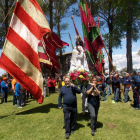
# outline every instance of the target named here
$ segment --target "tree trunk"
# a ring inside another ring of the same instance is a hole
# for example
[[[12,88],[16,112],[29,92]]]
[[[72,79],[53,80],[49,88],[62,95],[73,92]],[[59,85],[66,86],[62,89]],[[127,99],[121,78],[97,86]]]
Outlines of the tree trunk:
[[[52,4],[53,4],[52,0],[49,0],[49,4],[50,16],[50,28],[52,32],[53,30],[53,9]]]
[[[132,21],[133,7],[133,0],[129,0],[128,9],[128,18],[127,29],[127,33],[126,38],[127,36],[127,42],[126,46],[127,50],[127,72],[130,74],[132,71]]]
[[[112,36],[113,27],[112,23],[108,23],[109,27],[109,36],[110,34],[109,43],[109,55],[111,59],[112,62],[112,38],[113,34]],[[112,68],[113,70],[112,65],[112,64],[109,60],[109,73],[112,72]]]
[[[7,15],[8,11],[8,0],[5,0],[5,17]],[[5,27],[7,33],[8,30],[8,15],[7,18],[5,20]]]
[[[60,56],[60,61],[61,73],[63,76],[63,60],[62,49],[59,50]],[[58,22],[57,25],[57,30],[59,38],[61,38],[60,31],[60,22]]]

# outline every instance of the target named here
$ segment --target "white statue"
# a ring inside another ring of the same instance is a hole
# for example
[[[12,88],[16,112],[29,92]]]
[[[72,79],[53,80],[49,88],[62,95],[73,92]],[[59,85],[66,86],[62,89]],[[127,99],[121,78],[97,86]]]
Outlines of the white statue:
[[[88,71],[89,71],[88,64],[87,63],[86,56],[83,49],[81,45],[81,38],[82,37],[78,36],[76,38],[76,45],[73,50],[72,55],[70,69],[69,71],[73,71],[74,70],[78,71],[82,69]]]

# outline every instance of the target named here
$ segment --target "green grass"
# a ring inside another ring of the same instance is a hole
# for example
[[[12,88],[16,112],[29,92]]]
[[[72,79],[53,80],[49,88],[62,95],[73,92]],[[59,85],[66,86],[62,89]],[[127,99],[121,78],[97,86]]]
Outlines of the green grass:
[[[44,103],[40,105],[35,100],[29,99],[26,106],[21,109],[19,109],[15,106],[12,105],[12,97],[10,94],[8,98],[8,103],[0,104],[0,140],[65,140],[65,131],[63,128],[64,124],[63,111],[58,109],[58,93],[52,95],[44,99]],[[70,140],[140,140],[140,110],[134,110],[131,106],[132,102],[124,103],[120,102],[112,105],[112,99],[113,95],[107,97],[107,102],[103,103],[102,101],[99,110],[97,132],[96,131],[95,136],[91,136],[90,123],[90,118],[88,113],[84,118],[82,115],[82,105],[81,96],[77,94],[78,106],[78,110],[77,121],[75,131],[70,137]],[[132,91],[130,94],[132,100]]]

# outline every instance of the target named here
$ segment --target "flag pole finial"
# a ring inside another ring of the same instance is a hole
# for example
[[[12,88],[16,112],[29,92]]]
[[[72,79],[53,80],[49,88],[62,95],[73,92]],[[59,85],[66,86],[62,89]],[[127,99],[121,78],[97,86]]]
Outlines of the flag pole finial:
[[[71,15],[71,19],[73,20],[73,15]]]

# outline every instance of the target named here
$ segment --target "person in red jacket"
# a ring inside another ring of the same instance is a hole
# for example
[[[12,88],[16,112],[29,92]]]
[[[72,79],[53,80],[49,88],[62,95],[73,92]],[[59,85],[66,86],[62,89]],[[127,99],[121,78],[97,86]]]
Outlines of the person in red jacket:
[[[56,80],[55,80],[53,76],[52,81],[52,92],[55,93]]]
[[[47,82],[48,83],[47,86],[49,90],[49,94],[50,94],[52,85],[52,81],[48,75]]]

